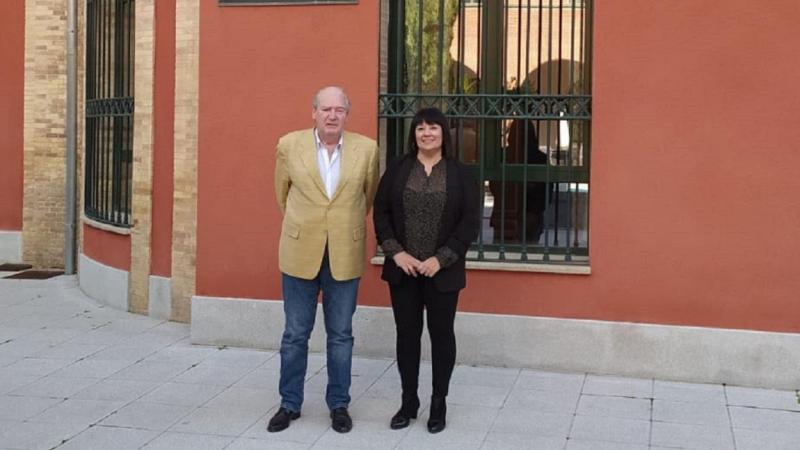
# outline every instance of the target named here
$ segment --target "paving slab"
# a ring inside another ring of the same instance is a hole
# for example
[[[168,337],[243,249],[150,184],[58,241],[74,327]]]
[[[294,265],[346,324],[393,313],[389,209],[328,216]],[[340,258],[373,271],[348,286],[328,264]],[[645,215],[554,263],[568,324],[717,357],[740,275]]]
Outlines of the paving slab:
[[[328,449],[512,449],[523,448],[563,450],[756,449],[797,449],[800,438],[800,410],[796,392],[583,373],[566,373],[525,368],[456,366],[451,380],[446,430],[433,436],[426,428],[431,389],[431,367],[428,361],[421,362],[418,418],[405,430],[391,430],[387,424],[400,405],[400,382],[395,360],[354,357],[350,409],[355,428],[347,435],[332,431],[324,393],[327,386],[326,354],[310,353],[302,416],[281,433],[269,433],[265,426],[281,402],[278,390],[280,355],[274,350],[191,345],[189,326],[118,311],[98,304],[82,294],[71,276],[35,282],[0,280],[0,449],[167,449],[171,450]]]

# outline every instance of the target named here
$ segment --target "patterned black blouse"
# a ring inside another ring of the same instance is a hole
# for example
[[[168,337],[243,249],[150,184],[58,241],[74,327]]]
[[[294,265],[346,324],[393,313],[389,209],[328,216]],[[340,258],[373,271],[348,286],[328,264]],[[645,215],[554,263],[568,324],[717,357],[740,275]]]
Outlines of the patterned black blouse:
[[[444,209],[446,198],[447,167],[443,158],[433,166],[430,176],[426,174],[423,164],[417,159],[410,173],[403,194],[403,204],[405,217],[406,243],[405,250],[396,239],[387,239],[381,246],[386,256],[390,258],[403,250],[422,262],[432,256],[436,256],[441,267],[447,267],[458,261],[458,255],[447,247],[436,248],[442,213]]]

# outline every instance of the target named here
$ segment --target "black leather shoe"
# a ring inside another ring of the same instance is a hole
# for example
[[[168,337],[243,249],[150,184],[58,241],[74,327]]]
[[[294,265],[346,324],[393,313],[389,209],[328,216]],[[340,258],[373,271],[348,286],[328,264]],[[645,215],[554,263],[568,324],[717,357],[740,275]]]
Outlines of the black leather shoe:
[[[266,429],[270,432],[278,432],[283,430],[289,427],[291,421],[300,418],[300,412],[291,411],[283,407],[280,407],[274,416],[270,420]]]
[[[330,416],[332,420],[332,428],[336,431],[340,433],[345,433],[349,432],[352,428],[352,420],[346,408],[340,407],[332,410]]]
[[[431,402],[429,415],[429,419],[427,423],[427,428],[430,433],[437,433],[443,430],[446,425],[446,406],[445,397],[432,397]]]
[[[400,429],[407,428],[410,424],[410,419],[417,419],[417,407],[410,408],[405,405],[403,405],[395,415],[391,419],[390,424],[390,428],[395,430]]]

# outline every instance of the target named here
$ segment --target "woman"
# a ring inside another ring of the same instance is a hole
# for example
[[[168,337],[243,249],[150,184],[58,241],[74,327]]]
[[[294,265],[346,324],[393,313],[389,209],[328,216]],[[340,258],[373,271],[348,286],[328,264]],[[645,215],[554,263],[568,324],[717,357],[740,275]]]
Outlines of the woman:
[[[380,181],[374,207],[373,219],[378,240],[386,256],[381,279],[388,281],[397,332],[396,351],[402,386],[402,406],[389,422],[392,429],[406,428],[417,415],[420,402],[417,394],[423,314],[423,308],[427,310],[427,323],[432,348],[433,390],[427,427],[432,434],[445,429],[446,405],[445,401],[456,355],[454,321],[459,292],[465,285],[465,256],[471,242],[477,237],[479,221],[477,189],[465,166],[457,161],[452,147],[447,119],[436,107],[419,110],[412,120],[408,141],[408,152],[389,166]]]

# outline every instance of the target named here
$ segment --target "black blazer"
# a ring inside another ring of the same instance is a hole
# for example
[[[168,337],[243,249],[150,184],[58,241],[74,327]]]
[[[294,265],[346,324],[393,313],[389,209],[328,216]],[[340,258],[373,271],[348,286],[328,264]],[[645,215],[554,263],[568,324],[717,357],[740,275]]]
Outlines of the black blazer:
[[[472,241],[477,237],[479,228],[479,202],[477,186],[464,165],[454,159],[446,159],[446,198],[439,229],[436,247],[446,246],[460,257],[458,261],[446,268],[442,268],[433,278],[436,289],[441,292],[450,292],[462,289],[466,286],[465,263],[465,255]],[[416,159],[416,156],[406,155],[391,163],[380,180],[373,208],[373,220],[379,245],[388,239],[395,239],[405,248],[406,242],[403,197],[405,186]],[[393,285],[400,282],[404,274],[391,258],[385,258],[381,278]]]

